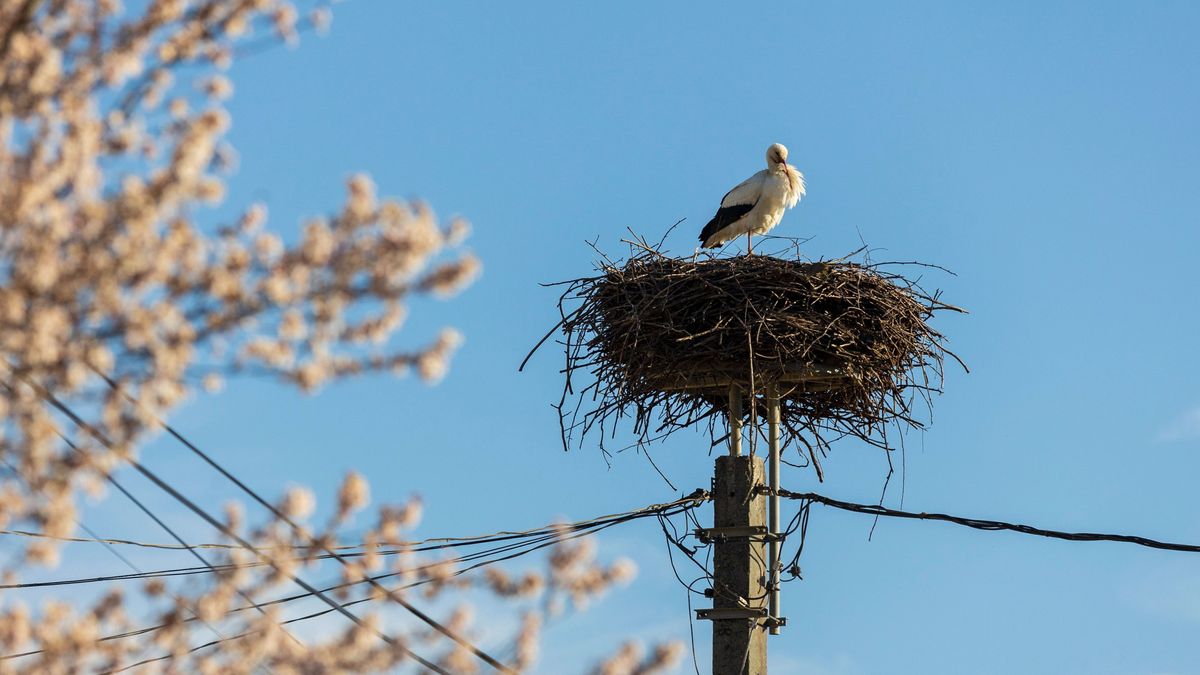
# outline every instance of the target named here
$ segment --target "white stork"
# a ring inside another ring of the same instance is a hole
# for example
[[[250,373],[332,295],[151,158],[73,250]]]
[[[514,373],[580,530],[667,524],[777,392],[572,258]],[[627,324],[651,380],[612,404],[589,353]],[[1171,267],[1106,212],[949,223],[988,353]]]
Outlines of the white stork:
[[[766,154],[767,168],[756,173],[729,191],[723,198],[716,214],[703,229],[699,238],[705,248],[717,247],[743,234],[747,235],[747,254],[752,253],[751,235],[764,234],[779,223],[786,209],[794,207],[805,194],[805,186],[803,174],[787,163],[788,151],[784,145],[776,143],[769,147]]]

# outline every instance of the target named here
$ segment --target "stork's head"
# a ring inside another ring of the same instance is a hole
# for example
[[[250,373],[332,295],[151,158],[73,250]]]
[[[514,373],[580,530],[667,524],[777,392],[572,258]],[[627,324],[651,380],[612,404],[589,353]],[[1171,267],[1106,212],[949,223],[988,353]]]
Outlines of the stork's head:
[[[766,156],[768,167],[773,168],[779,166],[785,165],[788,157],[788,151],[786,147],[779,143],[774,143],[767,150]]]

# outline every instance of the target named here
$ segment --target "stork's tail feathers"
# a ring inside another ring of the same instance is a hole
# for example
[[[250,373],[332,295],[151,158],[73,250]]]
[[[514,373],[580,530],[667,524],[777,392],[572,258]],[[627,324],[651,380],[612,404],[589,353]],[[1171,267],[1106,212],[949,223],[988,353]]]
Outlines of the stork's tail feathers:
[[[737,222],[754,208],[755,203],[731,205],[719,208],[716,214],[704,227],[699,237],[703,247],[708,248],[717,247],[733,237],[723,230]]]
[[[713,217],[705,226],[702,230],[698,238],[704,248],[710,248],[716,246],[711,240],[721,226],[717,217]]]

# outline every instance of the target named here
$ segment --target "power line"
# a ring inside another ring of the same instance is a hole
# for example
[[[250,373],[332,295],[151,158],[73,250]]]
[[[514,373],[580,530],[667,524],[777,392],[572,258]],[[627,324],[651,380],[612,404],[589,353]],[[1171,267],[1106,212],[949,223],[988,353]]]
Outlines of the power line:
[[[316,539],[287,516],[248,487],[164,421],[157,420],[169,433],[295,531],[321,547],[329,556],[345,566],[349,565],[344,556]],[[513,670],[431,617],[371,577],[367,577],[365,581],[420,620],[469,651],[478,658],[499,671],[516,674]],[[184,506],[248,550],[259,556],[278,570],[278,566],[250,544],[139,462],[130,457],[129,463],[137,471]],[[51,393],[39,385],[26,381],[43,399],[74,423],[111,449],[111,443],[98,431]],[[289,573],[289,577],[311,595],[318,597],[332,608],[363,627],[367,627],[358,617],[297,576]],[[380,637],[436,672],[444,672],[442,669],[426,661],[381,631],[374,630]],[[111,388],[120,391],[111,379],[104,377]]]
[[[252,546],[137,461],[130,458],[130,464],[143,475],[210,524],[270,564],[275,565]],[[455,634],[381,585],[376,579],[368,577],[364,581],[383,591],[387,597],[396,601],[420,619],[468,649],[480,658],[497,669],[509,672],[513,671],[476,647]],[[51,393],[35,385],[44,399],[82,429],[86,431],[106,446],[110,445],[106,438]],[[300,533],[304,533],[296,524],[210,459],[179,434],[168,427],[170,431],[245,491]],[[313,587],[294,575],[288,574],[290,578],[307,591],[306,596],[315,596],[326,602],[332,609],[350,618],[358,624],[366,627],[356,616],[340,605],[328,599],[324,592]],[[434,672],[445,673],[443,669],[425,660],[379,631],[375,631],[381,638],[397,647]],[[347,564],[343,556],[322,545],[329,555],[343,564]],[[683,501],[696,501],[702,491],[697,491],[692,498]],[[621,518],[613,519],[620,522]]]
[[[564,526],[556,524],[524,531],[498,531],[490,534],[467,537],[434,537],[413,541],[383,541],[372,543],[372,547],[391,547],[396,550],[389,549],[377,550],[375,554],[388,555],[406,551],[416,551],[431,550],[511,539],[559,529]],[[95,543],[107,545],[121,545],[168,550],[186,550],[188,546],[159,542],[151,542],[127,539],[52,535],[44,532],[10,529],[0,529],[0,536],[4,535],[46,539],[69,543]],[[257,551],[285,550],[307,550],[321,547],[314,544],[279,544],[270,546],[255,546]],[[189,543],[190,548],[205,549],[243,550],[242,546],[217,542]],[[347,551],[344,555],[348,557],[366,555],[353,550],[368,547],[366,543],[331,545],[334,550]],[[595,521],[638,512],[633,511],[596,517]],[[645,509],[654,509],[675,504],[669,503],[661,505],[653,505]],[[592,521],[580,521],[566,526],[573,527]],[[247,563],[246,566],[257,566],[264,563]],[[315,556],[319,559],[326,559],[330,556]]]
[[[214,634],[217,636],[217,641],[222,641],[230,639],[207,621],[205,621],[194,609],[190,611],[194,620],[198,620]],[[111,552],[112,554],[131,568],[140,573],[142,570],[124,555],[114,546],[106,543],[105,548]],[[78,526],[93,537],[99,539],[98,535],[82,522],[77,521]],[[272,672],[265,664],[262,669],[268,673]],[[280,623],[280,627],[286,634],[291,635]],[[175,594],[174,598],[177,602],[183,600]],[[262,611],[260,605],[254,604],[255,607]]]
[[[8,529],[0,529],[0,535],[47,539],[67,543],[97,543],[107,546],[122,545],[146,548],[170,550],[203,549],[241,549],[242,547],[230,544],[210,543],[193,543],[187,546],[157,542],[146,542],[116,538],[61,536],[52,535],[42,532]],[[269,550],[270,547],[255,547],[261,550]],[[357,548],[357,546],[347,546],[347,548]],[[308,548],[306,547],[289,547],[293,548]]]
[[[200,554],[147,506],[135,496],[109,473],[105,473],[105,479],[132,503],[177,542],[179,547],[185,549],[205,566],[209,571],[216,572],[214,566]],[[114,555],[137,573],[142,574],[141,570],[111,545],[106,544],[106,548]],[[198,620],[221,639],[225,638],[214,626],[200,618],[194,608],[188,608],[194,619]],[[266,612],[247,594],[240,589],[235,589],[238,595],[266,617]],[[66,436],[60,432],[56,432],[61,440],[75,453],[82,455],[82,451]],[[299,646],[303,644],[292,633],[281,627],[285,635]],[[95,539],[99,539],[83,522],[75,521],[81,528]],[[19,475],[17,468],[5,459],[4,463],[14,474]],[[12,392],[11,386],[4,382],[5,388]],[[270,668],[263,668],[269,672]]]
[[[112,555],[139,574],[145,573],[140,568],[113,546],[106,543],[105,547]],[[199,621],[214,634],[220,639],[227,639],[216,627],[202,618],[193,610],[191,611],[192,619]],[[83,522],[76,520],[76,524],[96,541],[104,541]],[[19,473],[14,465],[7,460],[0,460],[15,475],[19,475]]]
[[[780,489],[777,495],[788,499],[808,501],[843,510],[871,515],[921,520],[930,520],[948,522],[979,530],[992,531],[1007,530],[1025,534],[1071,541],[1108,541],[1133,544],[1156,549],[1185,552],[1200,553],[1200,545],[1166,542],[1136,535],[1096,533],[1077,533],[1049,530],[1028,525],[934,513],[912,512],[888,508],[880,505],[859,504],[837,500],[814,493],[801,493]],[[763,487],[763,492],[770,492]]]
[[[266,500],[192,443],[164,420],[157,419],[158,423],[172,436],[249,496],[271,512],[274,516],[291,527],[296,533],[317,544],[334,559],[344,566],[350,567],[345,558],[315,538],[272,504]],[[440,633],[449,638],[498,671],[517,675],[515,671],[444,625],[437,621],[409,602],[381,584],[367,577],[367,582],[384,594],[388,598]],[[100,374],[112,389],[125,395],[128,400],[132,398],[122,392],[116,383],[105,375]],[[317,590],[310,587],[305,589],[312,592]],[[393,642],[390,637],[385,637],[389,642]]]
[[[483,566],[511,559],[540,548],[551,545],[555,542],[538,545],[532,549],[493,560],[488,560],[474,564],[462,570],[456,571],[453,576],[459,576]],[[283,621],[284,625],[316,618],[331,613],[333,609],[324,609]],[[195,647],[190,650],[192,652],[224,642],[242,638],[254,634],[254,630],[218,640],[214,640]],[[366,595],[343,603],[343,607],[379,600],[378,596],[372,592]],[[396,590],[405,590],[430,583],[430,578],[401,586]],[[307,593],[264,603],[269,604],[285,602],[305,598]],[[132,633],[141,634],[168,627],[167,623],[147,629],[142,629]],[[166,654],[140,663],[146,663],[173,658],[175,654]],[[365,582],[342,583],[335,588],[340,588]],[[591,532],[583,532],[567,539],[576,538],[591,534]],[[373,577],[377,579],[396,575],[396,572]],[[124,636],[108,636],[101,640],[115,639]],[[231,611],[241,611],[247,608],[242,606]],[[619,523],[612,523],[599,529],[610,527]]]
[[[147,506],[135,496],[109,473],[105,473],[105,479],[142,512],[152,520],[172,538],[177,542],[180,548],[185,549],[211,572],[216,573],[214,566],[159,517]],[[77,445],[61,432],[56,432],[60,439],[76,454],[84,455]],[[240,589],[236,589],[237,594],[244,600],[250,603],[262,614],[267,615],[251,597]],[[134,569],[136,573],[142,573],[139,569],[118,552],[110,546],[109,550],[121,560]],[[284,628],[283,633],[297,644],[303,644],[292,634]],[[18,473],[15,467],[5,459],[4,463],[14,474]],[[206,622],[201,622],[220,637],[220,632]],[[77,521],[79,525],[95,538],[94,534],[85,526]],[[12,387],[4,383],[5,388],[14,393]],[[192,615],[199,618],[193,609]]]
[[[439,674],[449,675],[448,671],[419,656],[387,634],[368,625],[355,615],[295,574],[282,570],[263,554],[241,537],[133,458],[126,458],[131,466],[161,489],[198,516],[249,551],[259,556],[304,589],[338,611],[359,626],[373,631],[383,640],[416,660],[422,665]],[[76,426],[85,431],[111,450],[112,446],[105,435],[84,420],[67,405],[41,386],[26,380],[29,385],[49,404],[71,420]]]
[[[622,513],[598,517],[566,525],[548,526],[522,532],[504,532],[484,537],[428,539],[424,541],[452,541],[441,548],[510,539],[516,536],[525,536],[528,540],[495,547],[450,560],[454,563],[485,559],[455,572],[453,576],[459,576],[484,566],[516,558],[565,540],[588,536],[604,529],[642,518],[687,513],[709,500],[709,494],[699,490],[686,497],[668,503],[656,504]],[[98,638],[103,641],[139,636],[165,628],[171,624],[160,624]],[[312,597],[308,592],[261,602],[262,606],[281,604]],[[379,580],[429,568],[444,562],[377,575],[372,578]],[[280,622],[285,625],[326,615],[335,609],[326,609]],[[253,633],[243,633],[194,647],[192,652],[229,640],[239,639]],[[0,656],[0,661],[35,655],[43,650],[33,650]],[[360,598],[342,603],[346,607],[379,599],[376,594],[368,594]],[[323,588],[322,592],[329,592],[366,582],[345,582]],[[406,584],[396,590],[405,590],[430,583],[430,578]],[[488,560],[487,556],[514,550],[518,552]],[[243,611],[251,607],[244,606],[228,610],[227,615]],[[167,659],[168,655],[147,660],[146,663]],[[568,536],[563,535],[564,529],[572,533]],[[112,578],[129,578],[130,574],[121,576]],[[184,619],[185,624],[195,619]],[[439,546],[431,546],[427,549],[435,549]],[[82,583],[90,580],[78,580]]]
[[[550,525],[521,532],[498,532],[494,534],[463,538],[432,538],[411,543],[400,548],[375,551],[375,555],[384,556],[468,547],[492,543],[517,541],[452,559],[452,562],[464,562],[534,544],[533,551],[564,539],[563,532],[581,533],[568,538],[586,535],[622,523],[653,516],[672,516],[694,508],[709,498],[702,492],[671,502],[653,505],[644,508],[567,524]],[[0,590],[12,590],[34,588],[186,576],[266,566],[264,562],[216,564],[211,567],[188,567],[161,569],[143,572],[6,584],[0,585]],[[375,576],[377,580],[426,569],[437,564],[433,564]],[[330,559],[329,554],[296,559],[300,561]],[[346,557],[360,557],[368,554],[357,552],[342,554]],[[95,539],[81,539],[82,541],[106,543],[113,540]],[[343,586],[337,586],[322,590],[335,590]],[[141,542],[129,542],[139,546]]]
[[[111,473],[106,473],[105,478],[139,509],[155,522],[161,528],[165,531],[194,557],[203,564],[206,569],[213,573],[218,572],[213,564],[200,554],[194,547],[189,544],[160,518],[111,475]],[[267,616],[266,612],[260,607],[257,602],[238,587],[235,592],[244,600],[252,604],[263,616]],[[82,451],[68,438],[60,432],[59,437],[75,452],[82,455]],[[302,645],[301,641],[288,631],[283,629],[284,634],[297,644]]]

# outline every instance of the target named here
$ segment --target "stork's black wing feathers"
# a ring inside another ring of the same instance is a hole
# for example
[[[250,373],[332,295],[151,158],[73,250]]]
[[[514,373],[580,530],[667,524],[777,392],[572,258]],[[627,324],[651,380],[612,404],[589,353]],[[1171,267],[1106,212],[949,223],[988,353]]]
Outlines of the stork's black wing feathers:
[[[699,239],[702,243],[706,241],[714,234],[737,221],[753,209],[757,202],[754,203],[733,205],[720,208],[715,215],[702,230]]]

